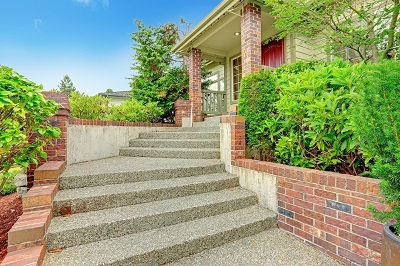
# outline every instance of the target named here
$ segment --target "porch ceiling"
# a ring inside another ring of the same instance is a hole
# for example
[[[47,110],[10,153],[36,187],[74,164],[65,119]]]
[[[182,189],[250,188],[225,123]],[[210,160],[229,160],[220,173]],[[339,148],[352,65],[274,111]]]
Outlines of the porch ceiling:
[[[246,1],[223,1],[219,6],[179,43],[174,48],[174,52],[187,55],[191,48],[197,48],[202,50],[203,57],[208,60],[220,61],[228,56],[229,52],[240,47],[241,43],[241,36],[236,36],[235,33],[241,31],[241,12],[244,4],[246,4]],[[277,32],[272,26],[274,19],[270,14],[270,9],[263,6],[261,19],[262,21],[262,41],[276,34]],[[230,5],[221,5],[226,2],[231,2]]]

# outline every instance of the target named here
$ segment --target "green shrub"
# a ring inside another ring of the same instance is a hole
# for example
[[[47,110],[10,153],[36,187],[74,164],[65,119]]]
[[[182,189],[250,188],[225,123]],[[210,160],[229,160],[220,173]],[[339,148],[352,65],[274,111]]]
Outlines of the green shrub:
[[[383,221],[393,218],[397,220],[396,229],[400,234],[400,62],[396,61],[383,61],[379,63],[368,65],[364,76],[361,81],[359,88],[360,94],[360,100],[357,104],[352,112],[356,133],[359,137],[362,151],[368,159],[375,162],[372,167],[372,177],[381,178],[380,188],[384,196],[384,200],[393,210],[386,212],[380,212],[373,208],[376,217]]]
[[[15,166],[28,167],[30,163],[38,163],[38,157],[46,158],[47,156],[43,149],[47,142],[51,142],[53,137],[58,137],[60,133],[59,129],[51,126],[47,119],[57,112],[58,106],[55,102],[46,100],[41,92],[43,88],[14,71],[10,68],[4,66],[0,66],[0,192],[4,185],[11,176],[10,169]],[[29,137],[34,138],[29,142]]]
[[[147,122],[149,123],[154,122],[158,122],[163,113],[163,109],[157,106],[157,102],[150,102],[145,105],[141,102],[134,99],[131,99],[118,106],[113,106],[107,119],[113,121],[138,122]]]
[[[280,97],[276,104],[277,111],[279,115],[274,126],[279,134],[275,151],[275,155],[278,162],[291,165],[326,170],[331,170],[351,174],[357,174],[364,171],[363,161],[357,149],[358,142],[351,127],[349,109],[354,100],[354,86],[361,76],[362,63],[355,66],[337,59],[329,63],[323,63],[313,66],[314,69],[307,69],[297,74],[282,72],[279,76],[278,81],[280,92]]]
[[[71,116],[77,118],[85,119],[102,120],[105,118],[109,111],[109,99],[101,96],[89,96],[82,93],[76,92],[71,92],[69,100],[71,109]]]
[[[0,191],[0,195],[6,195],[11,194],[17,191],[17,188],[15,184],[14,183],[14,177],[21,172],[21,168],[17,167],[9,170],[10,174],[10,176],[3,187]]]
[[[317,60],[314,60],[310,61],[297,61],[296,63],[288,64],[284,64],[274,70],[274,72],[278,77],[282,74],[297,74],[304,71],[309,70],[313,70],[317,66],[325,64],[324,62],[316,61]]]
[[[246,118],[246,140],[248,146],[257,150],[260,154],[261,159],[271,159],[271,152],[274,148],[274,141],[270,137],[275,130],[270,127],[270,122],[276,115],[276,111],[274,105],[278,98],[278,94],[276,90],[276,77],[271,71],[265,70],[261,70],[260,72],[248,75],[241,80],[241,88],[238,107],[238,114]]]

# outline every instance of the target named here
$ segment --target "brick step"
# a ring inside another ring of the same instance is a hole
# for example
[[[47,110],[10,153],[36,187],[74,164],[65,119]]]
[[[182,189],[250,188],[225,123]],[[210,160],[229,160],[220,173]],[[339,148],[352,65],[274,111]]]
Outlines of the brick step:
[[[144,157],[163,158],[172,158],[193,159],[220,159],[220,149],[218,148],[158,148],[151,148],[131,147],[128,148],[124,148],[120,149],[120,156]]]
[[[129,147],[140,147],[163,148],[220,148],[220,139],[201,140],[187,139],[189,140],[181,139],[134,139],[129,142]]]
[[[224,173],[217,174],[213,174],[161,180],[109,185],[94,187],[90,187],[67,190],[61,190],[54,199],[53,210],[55,216],[72,214],[124,206],[162,200],[167,199],[220,190],[236,187],[239,185],[237,176]]]
[[[195,139],[199,140],[201,139],[205,140],[212,139],[219,139],[220,135],[219,131],[217,132],[165,132],[145,132],[139,133],[139,138],[142,139]]]
[[[277,221],[276,216],[273,212],[261,208],[257,206],[250,207],[218,215],[195,220],[152,230],[77,246],[64,249],[58,253],[50,253],[46,254],[44,265],[139,265],[161,265],[201,251],[222,245],[231,241],[255,234],[276,226]]]
[[[60,177],[60,190],[89,187],[115,184],[139,182],[183,177],[225,172],[225,168],[224,164],[216,160],[188,160],[168,158],[113,157],[106,159],[70,165],[68,167]]]
[[[207,217],[244,208],[257,204],[257,199],[252,192],[238,188],[232,189],[193,195],[160,201],[122,207],[73,215],[69,217],[56,217],[52,222],[47,235],[47,248],[50,250],[69,247],[139,232],[158,228],[205,217]]]

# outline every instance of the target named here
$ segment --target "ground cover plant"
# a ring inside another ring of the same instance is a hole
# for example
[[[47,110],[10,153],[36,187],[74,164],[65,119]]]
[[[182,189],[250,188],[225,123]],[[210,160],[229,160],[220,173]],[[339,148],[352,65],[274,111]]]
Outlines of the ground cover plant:
[[[11,176],[10,169],[16,166],[24,167],[28,167],[30,163],[38,163],[38,157],[46,158],[47,154],[43,151],[46,143],[50,143],[54,137],[58,137],[60,133],[59,129],[50,125],[48,118],[55,114],[58,109],[58,105],[53,101],[46,100],[41,92],[42,88],[6,66],[0,66],[0,192]]]

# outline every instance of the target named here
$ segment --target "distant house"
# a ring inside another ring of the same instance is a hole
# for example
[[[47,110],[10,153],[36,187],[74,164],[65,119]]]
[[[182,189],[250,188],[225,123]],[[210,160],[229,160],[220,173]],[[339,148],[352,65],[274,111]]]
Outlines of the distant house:
[[[327,59],[327,54],[316,45],[321,40],[312,40],[300,34],[287,36],[280,40],[271,40],[278,32],[272,25],[276,19],[270,14],[271,9],[265,6],[262,0],[224,0],[173,48],[173,52],[190,57],[190,76],[189,93],[194,113],[203,112],[210,115],[219,115],[225,113],[231,105],[235,105],[238,101],[242,76],[256,72],[260,69],[265,68],[273,69],[287,63],[293,63],[299,60],[309,60],[313,59],[322,60]],[[206,68],[212,72],[211,79],[213,83],[208,90],[200,91],[201,85],[201,60],[206,60],[208,63]]]
[[[99,95],[110,99],[110,105],[114,105],[117,106],[125,102],[131,98],[131,91],[118,91],[116,92],[107,92],[99,93]]]

